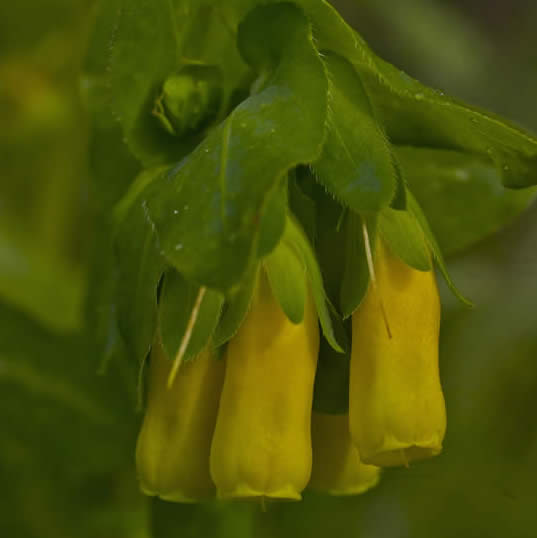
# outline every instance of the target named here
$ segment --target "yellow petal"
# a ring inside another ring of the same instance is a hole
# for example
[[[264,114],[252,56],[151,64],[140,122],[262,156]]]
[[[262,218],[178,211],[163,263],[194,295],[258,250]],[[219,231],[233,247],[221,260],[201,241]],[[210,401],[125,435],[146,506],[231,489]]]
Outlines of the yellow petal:
[[[313,412],[312,417],[312,434],[313,464],[309,488],[335,495],[354,495],[363,493],[376,485],[380,477],[380,471],[379,467],[362,463],[357,449],[351,441],[349,429],[349,416],[345,414],[333,414]]]
[[[362,303],[352,317],[352,344],[349,411],[351,436],[364,462],[381,466],[407,465],[412,461],[430,457],[440,453],[446,426],[445,405],[439,378],[438,359],[438,346],[440,315],[440,302],[433,271],[421,272],[410,267],[391,253],[380,239],[377,243],[375,262],[377,289],[371,284]],[[381,300],[384,306],[391,334],[390,339],[381,311]]]
[[[226,373],[211,452],[211,473],[220,498],[262,497],[299,500],[311,474],[311,444],[310,427],[313,387],[319,344],[319,331],[316,313],[311,298],[307,298],[303,322],[296,324],[290,323],[272,293],[265,274],[261,272],[250,310],[238,333],[228,344]]]
[[[136,461],[141,490],[148,495],[159,496],[165,500],[179,502],[194,502],[214,496],[215,488],[209,473],[209,461],[210,447],[215,425],[219,398],[225,370],[224,361],[214,359],[206,349],[193,360],[182,364],[172,387],[168,390],[167,381],[173,363],[165,355],[161,345],[156,344],[152,353],[149,368],[149,385],[146,411],[136,448]]]

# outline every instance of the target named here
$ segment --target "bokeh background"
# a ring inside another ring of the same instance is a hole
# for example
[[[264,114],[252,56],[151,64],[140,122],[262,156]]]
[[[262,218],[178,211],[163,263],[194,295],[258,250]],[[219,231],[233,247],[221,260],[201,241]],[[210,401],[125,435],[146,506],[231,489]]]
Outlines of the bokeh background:
[[[96,2],[92,0],[23,0],[0,3],[0,425],[0,535],[18,538],[142,538],[215,536],[229,538],[325,537],[331,533],[350,538],[478,538],[535,538],[537,531],[537,211],[535,204],[503,231],[450,258],[450,267],[456,283],[477,305],[468,311],[444,292],[441,344],[441,371],[448,409],[448,432],[442,456],[404,469],[386,471],[378,488],[360,497],[344,499],[308,494],[300,504],[270,504],[265,511],[253,504],[181,506],[148,501],[136,491],[133,450],[140,415],[136,413],[136,369],[114,351],[114,341],[106,349],[98,348],[96,335],[106,331],[106,303],[95,298],[106,286],[106,226],[103,220],[138,168],[116,141],[116,127],[109,119],[90,116],[85,99],[90,78],[79,79],[79,72],[98,73],[103,66],[84,62]],[[334,0],[334,4],[379,54],[428,85],[502,115],[537,133],[537,2],[531,0]]]

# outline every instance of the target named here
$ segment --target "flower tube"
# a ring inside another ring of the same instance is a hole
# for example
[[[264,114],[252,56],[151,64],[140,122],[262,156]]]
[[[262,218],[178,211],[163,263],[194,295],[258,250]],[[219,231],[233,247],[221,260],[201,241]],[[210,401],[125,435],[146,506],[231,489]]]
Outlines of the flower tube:
[[[312,437],[313,459],[311,478],[308,487],[315,490],[337,496],[361,494],[375,486],[378,482],[380,477],[380,468],[362,463],[357,449],[351,441],[349,429],[349,418],[347,414],[333,414],[317,412],[312,412]]]
[[[173,362],[166,357],[161,344],[157,344],[152,351],[149,368],[149,384],[146,411],[136,448],[136,462],[140,486],[144,493],[174,502],[194,502],[214,496],[215,488],[209,473],[209,459],[210,447],[216,421],[218,402],[224,375],[224,361],[214,359],[206,348],[194,359],[182,364],[171,388],[167,387],[168,378]]]
[[[379,466],[407,465],[411,462],[437,455],[441,450],[446,427],[445,405],[439,377],[438,346],[440,319],[440,301],[433,271],[418,271],[407,265],[392,253],[382,240],[378,240],[375,255],[376,286],[370,284],[365,297],[352,318],[352,347],[350,373],[349,415],[351,436],[359,451],[362,461]],[[385,310],[385,320],[381,307]]]
[[[311,467],[311,413],[314,379],[319,347],[319,332],[316,311],[310,296],[306,294],[303,320],[295,325],[288,319],[273,294],[265,272],[261,270],[250,310],[238,332],[229,342],[226,355],[227,366],[211,453],[211,472],[219,498],[272,498],[298,500],[310,477]]]

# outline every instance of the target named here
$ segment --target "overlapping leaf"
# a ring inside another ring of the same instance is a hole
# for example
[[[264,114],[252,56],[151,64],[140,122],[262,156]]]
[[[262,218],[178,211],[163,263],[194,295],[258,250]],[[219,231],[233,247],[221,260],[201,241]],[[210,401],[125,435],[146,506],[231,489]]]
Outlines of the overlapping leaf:
[[[352,63],[356,69],[369,95],[378,120],[382,123],[390,140],[396,144],[449,149],[479,154],[496,166],[506,187],[526,187],[537,183],[537,138],[502,119],[459,102],[425,86],[375,55],[360,36],[350,28],[329,3],[323,0],[299,0],[312,22],[315,36],[320,48],[337,53]]]
[[[396,210],[388,208],[380,212],[378,216],[378,232],[381,238],[389,245],[391,250],[408,265],[420,271],[429,271],[432,267],[431,253],[425,239],[425,236],[420,224],[414,215],[410,211],[400,210]]]
[[[106,78],[109,104],[112,112],[121,125],[125,140],[133,154],[146,166],[152,166],[175,160],[192,149],[197,140],[195,136],[178,140],[163,130],[152,113],[153,106],[163,82],[179,65],[179,46],[174,9],[170,0],[138,0],[134,2],[123,0],[111,0],[102,9],[102,16],[98,17],[96,31],[102,33],[101,41],[106,35],[109,42],[108,72]]]
[[[165,275],[159,302],[159,327],[163,345],[170,359],[174,359],[179,349],[188,326],[200,290],[198,286],[184,279],[177,271],[170,269]],[[190,337],[182,360],[189,360],[195,357],[208,343],[213,333],[219,318],[223,302],[223,296],[218,292],[211,290],[205,290],[202,297]]]
[[[449,149],[479,154],[494,163],[501,175],[503,184],[511,188],[520,188],[537,184],[537,139],[503,119],[461,103],[423,85],[382,60],[375,58],[377,69],[367,68],[361,71],[365,83],[370,89],[378,116],[382,121],[392,142],[398,144]]]
[[[370,279],[370,272],[367,262],[365,243],[363,232],[364,222],[367,227],[371,250],[373,255],[375,251],[375,242],[377,231],[377,219],[373,217],[365,220],[355,213],[350,213],[346,219],[345,234],[345,258],[339,298],[341,311],[343,318],[348,318],[354,312],[361,302],[367,291]]]
[[[118,314],[120,330],[131,353],[139,361],[143,360],[151,346],[156,325],[157,303],[157,286],[166,266],[165,260],[161,255],[154,226],[148,214],[146,202],[138,194],[143,187],[152,182],[163,173],[161,168],[145,170],[133,184],[128,194],[116,209],[117,232],[116,238],[119,267],[118,284]]]
[[[535,189],[510,190],[502,186],[500,172],[493,164],[475,155],[446,150],[406,147],[397,147],[397,154],[410,188],[425,212],[442,250],[446,256],[465,249],[511,222],[517,214],[524,210],[535,197]]]
[[[324,288],[323,279],[315,254],[304,232],[294,218],[289,217],[287,220],[285,231],[281,241],[295,251],[305,268],[320,323],[324,336],[335,351],[342,352],[346,343],[345,337],[343,329],[331,304],[328,300]]]
[[[271,287],[273,293],[288,318],[294,323],[299,323],[303,321],[306,296],[307,293],[305,267],[301,259],[290,245],[285,242],[281,242],[279,246],[268,256],[264,259],[264,264]]]
[[[321,156],[314,164],[317,177],[340,202],[356,211],[374,211],[388,205],[394,196],[396,189],[396,171],[390,145],[381,127],[374,117],[369,98],[352,65],[340,56],[328,52],[323,59],[329,75],[329,110],[327,135]]]
[[[148,197],[148,209],[157,231],[161,248],[167,260],[186,277],[208,286],[225,290],[240,280],[251,260],[271,190],[289,169],[303,162],[310,162],[318,156],[324,136],[327,83],[322,64],[312,42],[310,25],[302,12],[291,4],[281,4],[255,9],[240,26],[238,38],[242,55],[259,74],[257,86],[260,90],[237,106],[224,122],[212,131],[192,153],[160,180]]]
[[[451,278],[447,268],[443,254],[424,214],[421,208],[411,192],[407,192],[408,202],[408,211],[419,224],[424,235],[425,240],[430,251],[437,265],[448,286],[457,299],[467,306],[472,306],[472,304],[458,289]]]
[[[249,309],[257,278],[257,272],[258,268],[257,265],[252,267],[242,279],[240,285],[234,289],[227,297],[223,308],[221,317],[213,336],[213,345],[217,347],[224,344],[235,335],[243,321]]]

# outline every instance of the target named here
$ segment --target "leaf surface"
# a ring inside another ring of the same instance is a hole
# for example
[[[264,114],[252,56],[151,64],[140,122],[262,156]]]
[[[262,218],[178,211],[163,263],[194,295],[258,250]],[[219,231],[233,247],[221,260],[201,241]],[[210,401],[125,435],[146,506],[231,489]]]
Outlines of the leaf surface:
[[[239,44],[242,55],[259,73],[257,92],[244,101],[186,158],[157,182],[157,186],[148,197],[148,207],[166,259],[186,277],[210,287],[226,290],[239,281],[251,261],[272,189],[297,164],[314,160],[320,151],[324,135],[327,83],[323,67],[312,42],[310,25],[301,11],[289,3],[255,9],[239,27]]]

